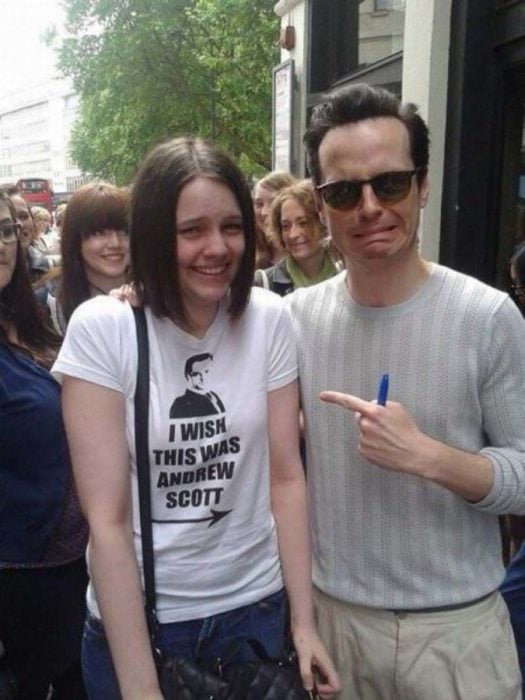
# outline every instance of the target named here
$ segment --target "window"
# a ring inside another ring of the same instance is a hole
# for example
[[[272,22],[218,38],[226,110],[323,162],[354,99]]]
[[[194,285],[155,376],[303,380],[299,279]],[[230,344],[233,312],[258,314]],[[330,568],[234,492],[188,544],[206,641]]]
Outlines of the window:
[[[406,0],[324,0],[311,0],[311,39],[309,89],[310,93],[320,93],[325,91],[336,82],[359,71],[372,69],[375,64],[401,52],[403,48]]]
[[[359,4],[359,49],[358,62],[361,67],[371,65],[377,61],[385,58],[403,49],[405,12],[405,2],[398,0],[365,0]]]

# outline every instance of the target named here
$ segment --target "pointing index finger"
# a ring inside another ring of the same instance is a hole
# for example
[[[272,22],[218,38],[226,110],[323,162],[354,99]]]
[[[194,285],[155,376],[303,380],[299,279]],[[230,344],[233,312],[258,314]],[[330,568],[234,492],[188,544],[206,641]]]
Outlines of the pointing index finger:
[[[371,403],[358,397],[345,393],[333,391],[322,391],[319,397],[322,401],[338,405],[349,410],[363,414],[367,414],[371,407]]]

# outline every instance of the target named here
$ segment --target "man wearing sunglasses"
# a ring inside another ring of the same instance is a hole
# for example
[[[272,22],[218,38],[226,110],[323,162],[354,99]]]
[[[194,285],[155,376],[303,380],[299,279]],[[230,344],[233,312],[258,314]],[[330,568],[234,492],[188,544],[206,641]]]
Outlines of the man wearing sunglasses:
[[[428,197],[428,129],[414,105],[402,105],[392,93],[365,85],[355,85],[332,95],[314,109],[305,140],[320,213],[348,270],[320,285],[296,292],[289,298],[298,344],[312,526],[315,597],[320,631],[342,674],[343,700],[518,700],[521,696],[519,668],[506,608],[496,590],[503,576],[498,516],[506,512],[525,513],[525,323],[509,297],[461,273],[423,260],[418,249],[419,217]],[[385,403],[385,381],[377,395],[378,379],[388,372],[391,390]]]

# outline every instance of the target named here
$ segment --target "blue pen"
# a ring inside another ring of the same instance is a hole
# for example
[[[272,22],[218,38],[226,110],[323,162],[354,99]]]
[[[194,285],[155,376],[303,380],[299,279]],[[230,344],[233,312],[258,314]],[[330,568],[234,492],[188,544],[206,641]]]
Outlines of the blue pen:
[[[378,386],[377,403],[378,405],[385,406],[386,404],[388,394],[389,382],[389,375],[390,374],[386,373],[382,375]]]

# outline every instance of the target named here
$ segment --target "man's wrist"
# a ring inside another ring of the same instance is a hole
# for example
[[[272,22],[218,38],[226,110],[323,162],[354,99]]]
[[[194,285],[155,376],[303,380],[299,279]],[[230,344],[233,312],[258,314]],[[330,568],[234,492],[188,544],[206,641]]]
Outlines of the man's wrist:
[[[409,470],[411,474],[428,480],[438,482],[440,475],[440,449],[441,444],[423,433],[420,433],[418,438],[413,447]]]
[[[425,436],[424,452],[417,451],[420,456],[419,468],[414,473],[459,495],[473,503],[481,501],[489,494],[493,484],[493,469],[491,461],[483,455],[468,452],[445,444]]]

